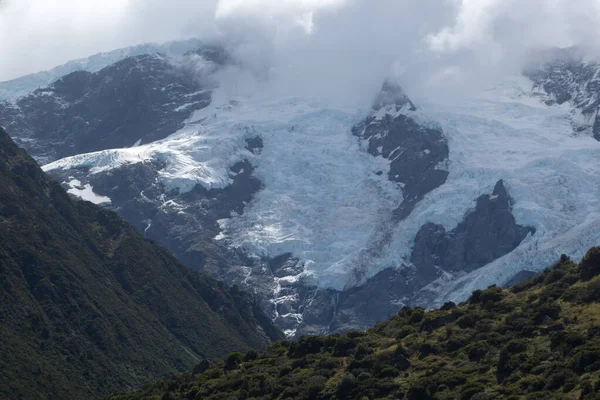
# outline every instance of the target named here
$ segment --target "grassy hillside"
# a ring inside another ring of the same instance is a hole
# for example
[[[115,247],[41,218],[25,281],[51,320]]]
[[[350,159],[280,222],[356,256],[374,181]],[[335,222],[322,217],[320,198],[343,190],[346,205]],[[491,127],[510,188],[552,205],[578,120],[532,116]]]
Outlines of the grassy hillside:
[[[115,214],[89,203],[72,201],[62,188],[47,177],[30,157],[16,146],[0,127],[0,399],[77,399],[100,398],[116,391],[138,387],[160,377],[191,368],[203,359],[223,356],[234,350],[264,349],[268,342],[284,338],[249,296],[191,271],[180,264],[165,250],[145,240]]]
[[[197,365],[194,372],[158,382],[137,393],[113,396],[111,400],[174,399],[402,399],[418,400],[439,399],[483,400],[500,399],[600,399],[600,247],[591,250],[581,264],[577,265],[564,256],[559,263],[538,277],[505,290],[495,287],[475,292],[467,302],[457,305],[449,303],[437,311],[427,312],[422,309],[405,308],[387,322],[379,324],[367,332],[353,332],[325,337],[307,337],[295,342],[284,341],[272,345],[261,355],[253,352],[230,354],[225,360]]]

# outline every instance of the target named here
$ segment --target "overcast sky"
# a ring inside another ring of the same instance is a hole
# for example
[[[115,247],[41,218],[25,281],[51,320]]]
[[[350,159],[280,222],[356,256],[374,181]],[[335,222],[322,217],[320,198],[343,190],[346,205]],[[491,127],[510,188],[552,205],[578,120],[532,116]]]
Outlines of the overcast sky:
[[[291,85],[311,79],[323,87],[339,88],[354,82],[367,88],[383,75],[396,74],[410,84],[423,86],[464,80],[518,67],[531,49],[546,46],[565,46],[577,43],[589,44],[598,42],[600,31],[600,0],[0,0],[0,81],[52,67],[72,59],[143,42],[160,42],[188,37],[217,38],[236,44],[239,55],[258,68],[268,65]]]

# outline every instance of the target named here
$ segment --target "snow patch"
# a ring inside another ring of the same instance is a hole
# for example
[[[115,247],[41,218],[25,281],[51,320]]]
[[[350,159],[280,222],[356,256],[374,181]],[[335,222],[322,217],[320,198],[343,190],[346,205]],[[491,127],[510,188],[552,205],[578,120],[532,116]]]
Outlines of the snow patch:
[[[65,183],[70,187],[67,191],[67,193],[71,194],[85,201],[88,201],[98,205],[111,203],[111,199],[105,196],[97,195],[99,194],[94,193],[92,186],[88,184],[82,185],[80,181],[76,179],[70,178],[72,179],[68,182]]]

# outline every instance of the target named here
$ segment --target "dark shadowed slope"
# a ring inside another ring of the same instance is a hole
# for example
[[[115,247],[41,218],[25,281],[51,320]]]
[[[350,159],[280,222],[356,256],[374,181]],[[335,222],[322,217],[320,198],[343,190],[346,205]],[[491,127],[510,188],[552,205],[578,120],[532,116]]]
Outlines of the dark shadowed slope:
[[[137,387],[151,380],[195,365],[203,359],[218,357],[235,350],[261,349],[272,340],[282,338],[280,333],[249,296],[191,271],[177,262],[167,251],[145,240],[115,214],[89,203],[72,201],[59,184],[51,181],[28,155],[14,144],[4,130],[0,127],[0,399],[64,399],[99,398],[115,391]]]

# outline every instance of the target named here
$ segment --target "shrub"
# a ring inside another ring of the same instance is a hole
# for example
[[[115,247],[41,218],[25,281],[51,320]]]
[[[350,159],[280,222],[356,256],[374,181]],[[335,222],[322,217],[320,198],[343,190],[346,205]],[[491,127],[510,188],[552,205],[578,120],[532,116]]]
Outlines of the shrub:
[[[340,381],[337,386],[336,395],[340,398],[349,398],[353,390],[356,386],[355,377],[351,374],[346,374]]]
[[[291,358],[301,358],[309,354],[317,354],[321,352],[325,345],[323,338],[315,336],[308,336],[302,338],[295,342],[291,343],[289,348],[288,355]]]
[[[541,302],[537,305],[532,307],[533,309],[533,313],[532,320],[534,324],[538,325],[543,323],[547,320],[554,320],[558,319],[560,315],[561,309],[560,305],[554,302]]]
[[[475,312],[474,312],[464,315],[457,320],[456,323],[461,329],[473,328],[479,320],[483,318],[483,316]]]
[[[340,336],[337,340],[333,350],[332,354],[337,357],[345,357],[349,355],[351,351],[356,347],[356,342],[346,336]]]
[[[402,318],[408,318],[412,315],[413,311],[413,309],[412,308],[408,306],[404,306],[398,313],[398,316]]]
[[[494,285],[483,291],[480,291],[479,296],[479,302],[484,303],[493,303],[501,301],[505,296],[504,292],[501,288]]]
[[[395,334],[396,339],[400,340],[405,338],[410,335],[417,332],[417,330],[413,327],[409,325],[405,325],[400,328],[400,329],[396,335]]]
[[[548,285],[556,282],[560,280],[566,275],[566,271],[558,267],[553,267],[555,268],[550,269],[546,276],[545,277],[544,284]]]
[[[581,262],[579,267],[580,269],[580,276],[582,280],[587,281],[591,280],[594,277],[600,275],[600,247],[591,248]]]
[[[471,296],[468,300],[469,303],[472,304],[477,304],[481,302],[481,298],[482,290],[477,290],[473,291]]]
[[[447,345],[446,343],[446,348],[449,352],[453,352],[458,350],[465,346],[468,342],[464,339],[453,338],[453,339],[448,340]]]
[[[242,354],[238,352],[233,352],[235,353],[231,353],[226,357],[224,365],[224,370],[228,371],[233,370],[238,368],[239,364],[241,364],[241,363],[243,359]]]
[[[352,339],[354,339],[367,336],[367,333],[362,331],[350,331],[346,333],[346,336]]]
[[[402,346],[398,346],[393,355],[392,364],[397,368],[402,371],[406,370],[410,368],[411,364],[409,360],[409,355],[406,349],[405,350]]]
[[[577,379],[576,375],[572,371],[566,370],[561,370],[561,371],[554,373],[547,378],[546,384],[544,388],[546,390],[556,390],[562,387],[568,381],[572,381]]]
[[[244,361],[247,362],[252,361],[257,359],[259,355],[258,354],[256,351],[252,350],[251,350],[247,352],[244,358]]]
[[[372,374],[368,372],[362,372],[358,375],[357,379],[358,381],[363,382],[367,381],[373,378]]]
[[[471,400],[476,394],[480,393],[485,392],[485,388],[486,387],[481,384],[477,383],[472,383],[474,384],[469,384],[464,387],[460,395],[460,400]]]
[[[360,343],[356,348],[356,349],[354,353],[354,357],[358,359],[361,359],[373,353],[373,350],[368,344],[364,343]]]
[[[396,368],[390,367],[384,367],[379,374],[380,377],[383,378],[394,378],[400,375],[400,370],[399,372]]]
[[[327,379],[321,376],[314,376],[309,378],[304,386],[302,393],[301,398],[308,399],[316,399],[321,391],[324,389],[327,382]]]
[[[414,310],[410,317],[410,323],[420,323],[423,319],[425,315],[425,310],[421,308],[418,308]]]
[[[407,400],[435,400],[431,393],[428,386],[423,383],[418,381],[410,387],[407,393]]]
[[[600,345],[596,344],[595,345],[589,344],[590,345],[581,346],[574,350],[570,358],[570,365],[572,369],[579,373],[592,372],[600,370]]]
[[[420,359],[426,358],[427,357],[432,354],[437,354],[439,351],[438,347],[432,344],[428,343],[424,343],[420,345],[418,350],[420,354]]]
[[[497,371],[499,380],[502,381],[507,377],[520,366],[521,360],[514,356],[524,352],[527,348],[527,342],[521,339],[517,339],[511,341],[504,347],[500,353],[497,365]]]
[[[481,361],[489,352],[490,351],[490,347],[487,343],[483,342],[484,343],[477,343],[470,348],[468,352],[468,357],[470,361],[475,362]]]
[[[319,361],[318,366],[319,368],[328,369],[334,369],[338,368],[341,364],[341,361],[335,358],[331,357],[325,357]]]
[[[563,355],[567,355],[575,348],[583,345],[586,341],[585,337],[581,334],[577,332],[565,331],[558,331],[560,332],[555,332],[550,335],[551,341],[551,349],[554,351],[560,351]]]

